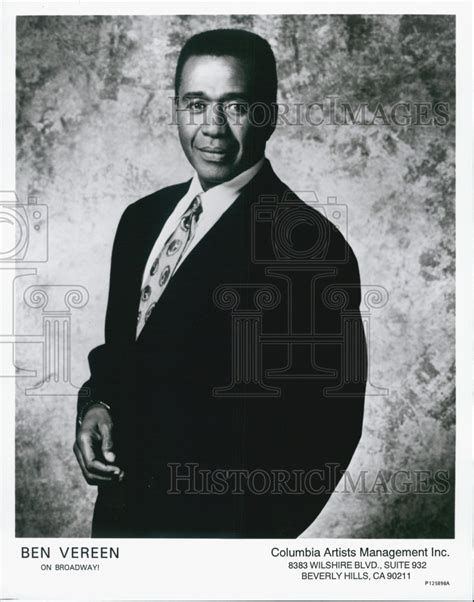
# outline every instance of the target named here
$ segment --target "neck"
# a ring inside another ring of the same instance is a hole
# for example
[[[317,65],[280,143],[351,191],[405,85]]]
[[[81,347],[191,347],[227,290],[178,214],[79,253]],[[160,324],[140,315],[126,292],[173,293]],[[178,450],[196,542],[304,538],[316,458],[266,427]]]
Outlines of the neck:
[[[201,185],[204,192],[209,189],[231,181],[238,176],[246,171],[251,168],[264,158],[263,152],[258,159],[251,160],[253,161],[242,166],[241,168],[226,179],[217,181],[213,180],[205,180],[198,174],[199,181]]]
[[[254,160],[250,163],[241,167],[239,170],[234,173],[228,178],[226,180],[218,181],[209,181],[205,180],[198,174],[199,181],[201,185],[204,192],[216,186],[223,184],[232,180],[255,165],[264,157],[263,152],[260,157]]]

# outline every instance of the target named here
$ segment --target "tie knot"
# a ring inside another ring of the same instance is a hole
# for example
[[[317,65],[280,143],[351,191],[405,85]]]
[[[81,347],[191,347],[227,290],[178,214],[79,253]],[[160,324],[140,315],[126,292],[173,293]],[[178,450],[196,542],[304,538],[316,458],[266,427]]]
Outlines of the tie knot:
[[[199,195],[196,195],[196,196],[193,200],[190,206],[190,209],[193,215],[197,218],[203,212],[201,199]]]
[[[185,213],[181,219],[181,228],[185,231],[189,231],[192,223],[197,224],[200,215],[203,211],[200,197],[197,195],[193,200],[189,206]]]

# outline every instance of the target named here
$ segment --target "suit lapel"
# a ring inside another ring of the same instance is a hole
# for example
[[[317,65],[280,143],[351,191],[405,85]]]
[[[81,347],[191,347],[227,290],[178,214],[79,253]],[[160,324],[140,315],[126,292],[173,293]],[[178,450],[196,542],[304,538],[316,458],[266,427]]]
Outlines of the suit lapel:
[[[142,217],[142,221],[141,225],[143,228],[140,233],[141,243],[139,246],[140,251],[138,258],[138,263],[141,267],[139,279],[141,283],[144,268],[155,243],[166,222],[179,201],[186,193],[191,183],[191,179],[189,181],[180,186],[168,197],[161,200],[157,199],[156,202],[152,203],[146,215]]]

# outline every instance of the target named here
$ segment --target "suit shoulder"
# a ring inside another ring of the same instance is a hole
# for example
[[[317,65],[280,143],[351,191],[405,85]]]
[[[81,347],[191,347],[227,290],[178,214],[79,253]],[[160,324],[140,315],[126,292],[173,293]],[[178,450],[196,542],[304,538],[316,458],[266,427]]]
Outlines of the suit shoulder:
[[[320,203],[315,194],[308,194],[308,198],[303,199],[300,192],[295,192],[287,187],[286,197],[290,202],[306,209],[308,217],[312,216],[309,221],[313,221],[315,229],[319,231],[320,236],[323,241],[324,255],[325,259],[329,262],[334,261],[341,265],[346,264],[348,268],[358,273],[358,264],[357,259],[353,250],[347,239],[347,209],[345,205],[341,205],[334,203]]]

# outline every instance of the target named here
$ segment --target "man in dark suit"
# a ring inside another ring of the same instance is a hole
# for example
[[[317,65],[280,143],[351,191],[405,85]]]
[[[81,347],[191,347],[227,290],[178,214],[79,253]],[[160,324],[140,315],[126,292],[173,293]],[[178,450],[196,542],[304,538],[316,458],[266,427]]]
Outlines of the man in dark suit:
[[[275,126],[277,81],[275,60],[269,44],[259,36],[242,30],[214,30],[193,36],[182,49],[176,71],[176,105],[180,142],[196,174],[190,181],[160,190],[127,207],[120,221],[113,247],[104,343],[89,354],[91,375],[79,395],[77,435],[74,450],[87,482],[100,486],[93,519],[93,536],[150,537],[296,537],[318,516],[348,465],[361,435],[366,374],[366,348],[360,313],[360,286],[357,260],[338,229],[319,212],[302,201],[275,174],[264,152]]]

